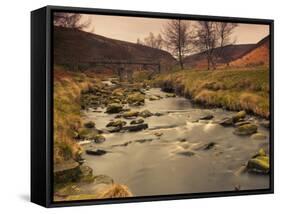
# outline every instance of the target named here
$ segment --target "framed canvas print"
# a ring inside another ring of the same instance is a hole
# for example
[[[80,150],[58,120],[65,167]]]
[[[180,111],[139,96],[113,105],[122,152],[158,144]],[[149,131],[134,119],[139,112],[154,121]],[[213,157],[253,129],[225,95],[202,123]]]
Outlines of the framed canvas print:
[[[31,201],[47,207],[179,199],[273,193],[273,20],[145,12],[48,6],[31,12],[31,125]]]

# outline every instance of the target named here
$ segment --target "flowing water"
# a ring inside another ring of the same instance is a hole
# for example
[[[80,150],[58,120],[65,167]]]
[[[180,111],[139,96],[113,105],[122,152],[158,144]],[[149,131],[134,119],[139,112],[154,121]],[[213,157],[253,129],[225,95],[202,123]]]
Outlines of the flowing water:
[[[146,100],[144,106],[130,108],[139,111],[147,109],[153,113],[158,112],[165,113],[161,116],[153,116],[144,119],[150,128],[137,132],[114,133],[104,134],[106,141],[101,144],[84,144],[85,149],[90,148],[102,149],[107,151],[106,155],[96,156],[84,154],[87,165],[93,168],[94,174],[104,174],[113,178],[115,182],[127,185],[135,196],[160,195],[206,192],[231,191],[238,186],[241,190],[250,189],[263,189],[269,187],[269,176],[245,173],[238,176],[235,172],[253,156],[262,147],[268,147],[269,141],[269,131],[259,125],[258,130],[268,137],[264,140],[255,140],[248,136],[242,137],[233,134],[234,128],[221,126],[216,122],[225,117],[231,116],[235,113],[221,109],[204,109],[195,106],[187,99],[180,97],[172,97],[153,101]],[[97,129],[104,129],[107,123],[114,118],[117,114],[106,114],[103,108],[101,112],[84,111],[84,118],[95,121]],[[161,95],[165,98],[165,93],[156,87],[147,91],[147,95]],[[211,114],[215,117],[211,120],[196,120],[206,114]],[[215,142],[215,146],[209,149],[201,149],[211,142]],[[251,117],[254,122],[258,124],[259,118]],[[155,133],[163,135],[157,137]],[[131,120],[127,120],[128,125]]]

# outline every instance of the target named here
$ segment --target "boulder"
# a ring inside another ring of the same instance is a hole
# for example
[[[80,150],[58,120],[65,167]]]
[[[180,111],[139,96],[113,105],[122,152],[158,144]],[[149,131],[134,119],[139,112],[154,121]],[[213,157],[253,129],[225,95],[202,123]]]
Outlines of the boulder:
[[[61,183],[64,184],[70,182],[77,182],[82,180],[86,180],[92,177],[92,170],[90,167],[82,165],[73,160],[69,160],[62,163],[54,165],[54,183],[57,184]]]
[[[86,154],[98,156],[105,155],[107,152],[105,150],[99,149],[93,150],[87,149],[86,152]]]
[[[138,124],[136,125],[126,126],[121,129],[123,130],[132,132],[139,131],[140,131],[148,128],[148,124]]]
[[[145,118],[149,117],[153,115],[153,113],[152,113],[148,110],[144,110],[140,112],[139,115],[141,117]]]
[[[246,125],[239,126],[235,129],[233,133],[237,135],[241,135],[243,136],[247,135],[251,135],[257,132],[258,127],[256,125],[252,124],[244,124]]]
[[[144,120],[140,118],[141,119],[132,120],[130,123],[130,124],[135,125],[136,124],[140,124],[144,123]]]
[[[122,111],[123,109],[123,105],[118,103],[112,103],[108,105],[106,111],[106,113],[112,114],[114,113],[118,113]]]
[[[232,119],[234,123],[240,121],[238,120],[243,119],[246,117],[246,113],[243,109],[243,111],[238,111],[240,112],[236,113],[237,114],[233,116]]]

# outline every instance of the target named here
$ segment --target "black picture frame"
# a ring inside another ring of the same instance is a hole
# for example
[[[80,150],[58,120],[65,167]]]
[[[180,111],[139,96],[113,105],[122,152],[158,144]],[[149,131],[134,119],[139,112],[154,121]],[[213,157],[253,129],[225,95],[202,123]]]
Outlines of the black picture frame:
[[[151,201],[184,199],[216,197],[236,196],[274,193],[274,76],[274,21],[267,19],[257,19],[229,17],[177,14],[167,13],[147,12],[101,9],[54,6],[47,6],[31,12],[31,201],[45,207],[54,207],[84,205],[104,204]],[[271,168],[270,175],[270,188],[266,189],[248,190],[221,192],[216,192],[152,196],[123,198],[117,199],[104,199],[81,201],[53,202],[52,198],[53,194],[52,172],[53,166],[52,162],[53,126],[53,116],[52,112],[53,106],[53,81],[52,77],[53,63],[52,16],[53,12],[67,12],[121,16],[161,18],[167,19],[176,18],[195,20],[221,21],[257,24],[265,24],[270,26],[270,112],[270,119],[271,123],[270,130],[270,164]]]

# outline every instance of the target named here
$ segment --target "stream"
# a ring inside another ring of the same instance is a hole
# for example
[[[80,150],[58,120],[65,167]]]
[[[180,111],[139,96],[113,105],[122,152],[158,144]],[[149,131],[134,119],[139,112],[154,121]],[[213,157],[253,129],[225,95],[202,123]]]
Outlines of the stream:
[[[238,185],[240,190],[269,188],[269,176],[246,173],[237,176],[235,172],[253,156],[262,147],[268,148],[269,142],[269,130],[259,125],[257,130],[266,135],[266,139],[260,140],[253,139],[249,136],[240,136],[233,134],[234,128],[221,126],[217,122],[226,117],[230,117],[236,113],[218,108],[208,109],[193,105],[188,99],[180,97],[165,97],[166,93],[157,88],[152,88],[146,92],[146,97],[150,95],[162,95],[163,99],[151,101],[147,98],[143,106],[129,108],[139,111],[147,109],[153,113],[158,112],[164,114],[160,116],[153,116],[143,119],[148,125],[148,129],[136,132],[119,132],[102,134],[107,140],[100,144],[95,144],[84,141],[79,142],[86,149],[101,149],[107,151],[106,155],[97,156],[85,154],[82,156],[93,170],[94,174],[103,174],[112,177],[116,183],[126,184],[135,196],[163,195],[187,193],[233,191]],[[84,119],[95,121],[96,128],[105,129],[106,124],[118,114],[104,114],[105,108],[98,111],[83,110]],[[198,118],[209,114],[214,115],[211,120],[198,120]],[[211,142],[215,142],[213,148],[201,149]],[[249,116],[257,125],[261,119],[253,116]],[[125,119],[129,125],[131,120]]]

